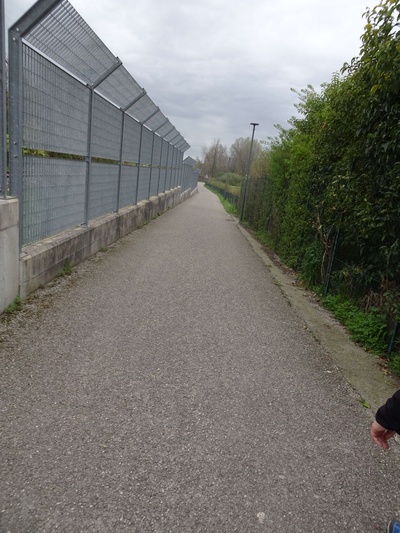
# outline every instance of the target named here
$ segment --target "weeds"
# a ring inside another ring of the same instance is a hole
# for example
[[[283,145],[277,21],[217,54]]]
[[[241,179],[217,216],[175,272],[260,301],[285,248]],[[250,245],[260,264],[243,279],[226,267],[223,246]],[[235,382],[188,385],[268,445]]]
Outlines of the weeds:
[[[20,296],[17,296],[13,302],[13,303],[8,306],[5,310],[4,312],[9,315],[10,315],[18,311],[20,308],[22,304],[22,300]]]
[[[59,274],[59,277],[67,276],[71,275],[73,270],[73,266],[70,260],[68,258],[65,263],[63,268]]]
[[[240,214],[238,208],[231,203],[226,199],[223,196],[223,195],[217,192],[210,187],[209,186],[208,188],[206,183],[206,187],[218,197],[221,203],[225,210],[228,214],[236,215]]]
[[[255,232],[255,236],[260,243],[264,245],[273,250],[274,250],[274,244],[271,237],[268,232],[262,229],[259,230]]]
[[[373,308],[367,313],[360,310],[356,304],[349,301],[340,295],[328,295],[323,300],[324,305],[333,312],[334,316],[346,327],[354,341],[367,350],[379,355],[384,354],[387,348],[386,335],[386,324],[384,318],[377,309]]]

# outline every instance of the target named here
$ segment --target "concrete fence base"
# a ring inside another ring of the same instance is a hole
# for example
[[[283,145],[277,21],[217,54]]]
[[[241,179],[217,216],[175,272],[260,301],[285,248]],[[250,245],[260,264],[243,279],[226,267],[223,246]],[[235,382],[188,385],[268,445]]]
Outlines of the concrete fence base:
[[[77,227],[30,245],[23,247],[21,256],[19,252],[18,239],[18,201],[14,199],[0,201],[0,312],[4,311],[9,304],[13,302],[18,295],[24,298],[59,275],[67,264],[76,265],[128,234],[139,228],[144,224],[159,215],[174,207],[194,194],[198,189],[181,192],[181,186],[174,189],[150,198],[135,205],[124,208],[117,213],[110,214],[91,221],[89,227]]]
[[[14,198],[9,198],[5,199],[0,199],[0,312],[7,308],[15,299],[18,294],[19,286],[19,211],[18,200]]]

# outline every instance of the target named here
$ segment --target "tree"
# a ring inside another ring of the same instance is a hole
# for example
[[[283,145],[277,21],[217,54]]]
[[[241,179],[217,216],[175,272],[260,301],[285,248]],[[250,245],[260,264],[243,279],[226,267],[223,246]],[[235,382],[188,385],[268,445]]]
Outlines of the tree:
[[[235,140],[230,149],[230,168],[229,170],[245,177],[250,149],[251,140],[250,137],[246,138],[241,137]],[[253,142],[252,158],[252,162],[256,161],[260,155],[262,151],[262,147],[260,142],[256,138]]]
[[[202,148],[203,162],[203,170],[204,174],[210,177],[216,177],[227,170],[228,163],[227,148],[226,146],[222,145],[220,139],[215,139],[210,147],[205,146]]]

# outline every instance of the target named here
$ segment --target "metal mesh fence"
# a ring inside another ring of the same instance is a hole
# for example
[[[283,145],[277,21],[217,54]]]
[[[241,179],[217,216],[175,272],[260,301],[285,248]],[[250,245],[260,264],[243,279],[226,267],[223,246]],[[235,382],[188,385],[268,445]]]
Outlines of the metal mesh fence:
[[[91,219],[119,209],[176,186],[183,185],[183,153],[189,146],[181,135],[124,67],[80,16],[67,0],[39,0],[9,31],[10,83],[10,150],[11,192],[21,199],[21,245],[41,239],[80,224],[88,224]]]
[[[22,209],[24,213],[23,222],[23,234],[26,242],[33,242],[44,238],[43,236],[56,234],[66,229],[82,224],[84,220],[84,210],[85,188],[86,166],[84,162],[78,161],[39,157],[24,157],[24,192]]]
[[[99,158],[110,159],[115,161],[119,159],[121,139],[122,113],[118,109],[95,93],[94,98],[93,114],[92,131],[92,149],[91,156]]]
[[[123,166],[122,169],[120,191],[120,208],[125,207],[134,204],[136,201],[137,179],[138,175],[138,167],[134,166]]]
[[[118,177],[119,169],[117,165],[113,165],[97,163],[93,163],[93,176],[89,193],[89,220],[116,210],[117,201]]]
[[[148,198],[149,183],[150,177],[150,171],[151,171],[150,167],[140,167],[139,172],[139,178],[138,191],[137,202]]]

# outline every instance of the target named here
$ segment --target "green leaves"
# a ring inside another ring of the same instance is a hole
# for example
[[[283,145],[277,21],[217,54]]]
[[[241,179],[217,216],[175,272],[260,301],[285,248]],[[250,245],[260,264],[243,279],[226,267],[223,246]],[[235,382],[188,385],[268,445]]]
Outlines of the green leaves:
[[[257,229],[267,230],[275,249],[290,266],[302,270],[304,282],[324,284],[330,262],[334,258],[331,290],[363,301],[371,295],[378,295],[382,312],[389,324],[400,308],[400,27],[400,0],[383,0],[381,4],[365,13],[366,23],[359,57],[354,58],[317,91],[310,85],[297,93],[299,101],[296,107],[299,115],[289,120],[290,129],[279,128],[279,137],[271,142],[268,156],[265,160],[265,173],[268,177],[253,184],[246,211],[248,221]],[[379,342],[384,342],[385,328],[381,318],[371,324],[361,325],[371,331],[378,329]],[[383,303],[390,298],[390,306]]]

